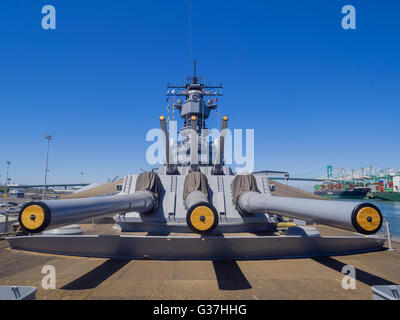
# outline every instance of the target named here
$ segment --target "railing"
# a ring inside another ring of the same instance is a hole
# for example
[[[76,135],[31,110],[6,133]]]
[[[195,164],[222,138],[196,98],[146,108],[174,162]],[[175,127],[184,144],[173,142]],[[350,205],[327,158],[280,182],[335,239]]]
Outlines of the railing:
[[[0,212],[0,216],[4,216],[3,215],[5,216],[4,228],[3,226],[2,230],[0,230],[0,233],[7,233],[8,229],[8,213],[6,212]]]
[[[0,211],[0,217],[1,219],[4,215],[4,223],[3,220],[0,224],[0,236],[6,234],[7,234],[10,232],[10,228],[13,224],[17,222],[18,220],[17,218],[19,214],[19,209],[18,211],[8,212],[7,209],[9,208],[2,208],[6,210],[2,211]],[[10,219],[10,218],[14,218],[15,219]]]
[[[393,241],[400,242],[400,217],[388,217],[384,216],[384,221],[381,228],[378,232],[379,235],[384,236],[388,239],[389,250],[393,250],[391,242]]]
[[[9,217],[16,216],[18,216],[18,213],[11,213],[4,211],[5,212],[0,212],[0,217],[3,216],[5,217],[4,225],[1,229],[0,227],[0,234],[5,234],[9,232]]]

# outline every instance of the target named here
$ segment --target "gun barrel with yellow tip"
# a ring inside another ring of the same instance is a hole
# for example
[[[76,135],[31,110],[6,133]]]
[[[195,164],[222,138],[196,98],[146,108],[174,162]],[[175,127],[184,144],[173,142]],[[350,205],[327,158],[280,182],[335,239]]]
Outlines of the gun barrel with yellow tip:
[[[306,199],[272,196],[251,191],[247,191],[240,195],[238,202],[238,206],[243,212],[250,213],[257,213],[262,212],[275,213],[284,216],[339,228],[367,235],[375,234],[381,228],[383,221],[383,217],[378,207],[370,203],[364,202],[339,201],[325,200]]]
[[[18,219],[20,225],[23,230],[28,233],[38,233],[50,227],[57,227],[78,222],[91,217],[109,214],[123,213],[131,211],[142,212],[148,212],[154,209],[156,201],[151,191],[143,190],[128,194],[121,194],[109,196],[75,199],[51,200],[36,201],[27,203],[21,208]]]

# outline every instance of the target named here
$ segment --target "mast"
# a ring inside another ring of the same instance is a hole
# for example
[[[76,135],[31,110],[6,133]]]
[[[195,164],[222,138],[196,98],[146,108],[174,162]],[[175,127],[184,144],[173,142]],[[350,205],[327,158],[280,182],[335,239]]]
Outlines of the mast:
[[[194,70],[193,83],[196,84],[197,83],[196,72],[196,60],[194,60]]]

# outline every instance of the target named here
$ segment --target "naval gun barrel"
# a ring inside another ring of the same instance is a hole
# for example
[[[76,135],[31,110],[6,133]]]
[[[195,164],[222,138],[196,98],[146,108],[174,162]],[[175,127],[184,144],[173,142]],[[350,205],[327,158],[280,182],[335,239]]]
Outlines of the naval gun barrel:
[[[374,234],[381,228],[383,220],[382,215],[378,207],[370,203],[351,202],[293,198],[287,197],[269,196],[257,192],[249,191],[241,194],[238,200],[238,207],[244,212],[249,213],[270,212],[293,218],[331,226],[367,235]]]
[[[207,177],[199,171],[192,171],[186,176],[184,184],[183,197],[184,203],[187,210],[186,220],[188,225],[191,230],[197,233],[202,234],[210,233],[217,227],[219,218],[218,213],[214,206],[209,202],[209,190]]]
[[[197,117],[192,115],[191,120],[190,143],[190,159],[191,157],[190,164],[190,170],[193,171],[198,171],[198,146],[197,125]]]
[[[199,190],[196,190],[189,193],[186,198],[185,203],[186,208],[190,208],[189,209],[201,203],[209,203],[209,201],[207,195],[203,192]]]
[[[206,234],[211,232],[217,227],[218,223],[218,214],[214,206],[209,202],[208,197],[205,193],[199,190],[195,190],[188,194],[185,201],[185,205],[188,209],[186,219],[188,225],[191,230],[197,233],[202,234]]]
[[[74,199],[35,201],[25,204],[21,209],[18,219],[20,226],[25,232],[32,233],[37,233],[42,231],[49,227],[56,227],[71,224],[87,218],[109,214],[123,213],[133,211],[143,213],[152,211],[156,205],[156,200],[153,193],[147,190],[143,190],[128,194],[121,194],[110,196]]]
[[[212,172],[213,175],[222,175],[223,173],[224,150],[224,144],[226,133],[227,126],[228,122],[228,116],[223,116],[222,120],[220,137],[219,142],[219,149],[217,155],[216,162]]]
[[[170,157],[170,152],[169,148],[170,148],[169,136],[166,124],[165,118],[164,116],[160,116],[160,124],[162,132],[163,132],[165,149],[166,155],[166,173],[169,175],[175,174],[177,173],[177,169],[175,165],[171,164]]]

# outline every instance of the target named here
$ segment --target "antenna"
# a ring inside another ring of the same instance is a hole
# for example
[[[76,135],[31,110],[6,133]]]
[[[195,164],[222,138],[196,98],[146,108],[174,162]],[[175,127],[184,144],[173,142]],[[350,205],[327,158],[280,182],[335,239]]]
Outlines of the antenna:
[[[193,83],[197,83],[196,72],[196,60],[194,60],[194,70]]]
[[[193,48],[192,41],[193,43],[192,38],[193,38],[192,33],[192,4],[191,0],[188,0],[188,6],[189,24],[189,41],[190,57],[190,61],[194,60],[193,59],[193,57],[192,50],[193,52],[192,46]]]

